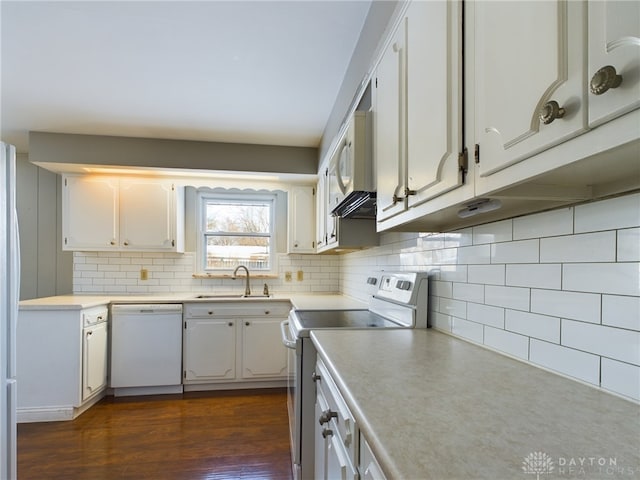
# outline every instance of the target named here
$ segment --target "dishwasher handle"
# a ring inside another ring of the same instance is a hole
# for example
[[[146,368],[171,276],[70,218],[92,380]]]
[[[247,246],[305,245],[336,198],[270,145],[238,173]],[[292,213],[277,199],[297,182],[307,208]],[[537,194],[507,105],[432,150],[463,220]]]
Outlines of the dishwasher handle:
[[[289,330],[289,320],[285,320],[280,323],[280,327],[281,331],[282,341],[285,346],[290,349],[296,349],[296,341],[289,338],[287,333]]]

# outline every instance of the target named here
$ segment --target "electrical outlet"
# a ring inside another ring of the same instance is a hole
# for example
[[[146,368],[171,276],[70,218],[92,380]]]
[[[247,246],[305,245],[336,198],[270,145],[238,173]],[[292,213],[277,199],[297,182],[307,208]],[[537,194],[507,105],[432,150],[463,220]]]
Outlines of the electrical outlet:
[[[148,270],[143,268],[143,269],[140,270],[140,280],[148,280]]]
[[[288,271],[286,271],[285,274],[285,281],[287,282],[291,282],[292,280],[292,272]]]
[[[298,270],[297,273],[297,281],[303,281],[304,279],[304,274],[302,270]]]

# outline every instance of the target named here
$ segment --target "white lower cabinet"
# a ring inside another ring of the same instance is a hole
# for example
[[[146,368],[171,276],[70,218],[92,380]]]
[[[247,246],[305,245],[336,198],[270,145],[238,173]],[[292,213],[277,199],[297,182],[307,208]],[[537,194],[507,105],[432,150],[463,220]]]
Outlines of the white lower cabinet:
[[[289,302],[250,302],[235,303],[227,302],[186,304],[184,310],[183,357],[183,383],[197,385],[209,384],[217,386],[255,381],[286,381],[287,363],[287,353],[280,337],[280,322],[286,319],[290,308]]]
[[[106,305],[82,309],[27,310],[21,309],[19,313],[17,332],[17,376],[19,380],[17,415],[19,422],[31,422],[69,420],[73,419],[105,395],[107,381],[108,309]]]
[[[235,360],[236,348],[236,320],[230,319],[202,318],[185,320],[183,339],[183,356],[184,372],[183,379],[184,383],[190,382],[232,380],[236,378]]]
[[[360,434],[360,457],[359,468],[361,480],[386,480],[386,477],[382,471],[368,443],[362,434]]]
[[[357,480],[359,476],[356,468],[358,455],[358,436],[357,427],[353,416],[349,410],[338,389],[321,359],[318,359],[315,372],[320,377],[316,382],[317,388],[316,407],[315,460],[315,480]]]

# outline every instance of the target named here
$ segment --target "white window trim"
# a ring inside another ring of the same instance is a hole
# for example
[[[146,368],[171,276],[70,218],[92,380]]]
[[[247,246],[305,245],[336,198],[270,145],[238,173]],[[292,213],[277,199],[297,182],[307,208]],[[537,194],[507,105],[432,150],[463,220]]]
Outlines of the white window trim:
[[[271,203],[270,214],[270,236],[269,269],[251,270],[259,274],[256,276],[273,276],[278,274],[277,256],[277,232],[276,223],[277,195],[269,193],[229,192],[221,192],[197,191],[197,233],[195,271],[196,276],[227,276],[232,273],[232,269],[206,269],[206,261],[205,234],[204,227],[206,219],[206,202],[211,200],[230,201],[266,201]]]

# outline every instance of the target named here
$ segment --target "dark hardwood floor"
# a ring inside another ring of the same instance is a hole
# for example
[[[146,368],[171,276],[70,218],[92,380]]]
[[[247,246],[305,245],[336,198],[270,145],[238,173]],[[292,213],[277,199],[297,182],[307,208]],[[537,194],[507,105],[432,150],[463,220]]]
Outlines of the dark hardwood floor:
[[[107,480],[118,479],[217,480],[221,479],[288,480],[292,478],[286,400],[286,392],[280,388],[248,391],[187,393],[183,395],[106,398],[73,421],[18,424],[18,476],[19,480],[68,479]]]

